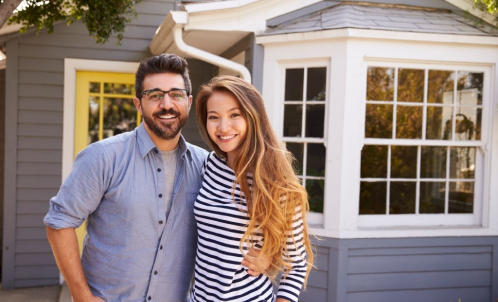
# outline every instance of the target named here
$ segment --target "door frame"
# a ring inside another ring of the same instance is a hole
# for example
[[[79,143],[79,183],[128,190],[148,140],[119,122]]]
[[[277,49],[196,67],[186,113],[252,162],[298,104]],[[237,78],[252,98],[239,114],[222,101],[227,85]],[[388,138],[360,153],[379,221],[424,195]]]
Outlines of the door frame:
[[[77,71],[109,72],[118,73],[136,73],[139,63],[137,62],[110,61],[106,60],[96,60],[80,59],[64,58],[64,94],[63,115],[62,156],[62,173],[61,184],[63,183],[71,171],[73,166],[74,156],[75,132],[75,126],[76,114],[75,110],[76,104],[76,75]],[[61,273],[59,279],[61,285],[65,281]]]

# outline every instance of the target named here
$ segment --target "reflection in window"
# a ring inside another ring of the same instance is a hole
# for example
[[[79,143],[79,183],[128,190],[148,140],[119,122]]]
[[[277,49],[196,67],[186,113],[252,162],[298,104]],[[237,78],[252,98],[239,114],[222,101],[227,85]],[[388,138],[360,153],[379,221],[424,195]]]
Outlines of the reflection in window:
[[[424,70],[410,69],[405,69],[399,68],[398,73],[397,102],[416,102],[420,103],[423,102],[424,92]]]
[[[453,104],[454,86],[454,71],[434,70],[429,70],[428,88],[427,103],[449,104]]]
[[[360,215],[377,214],[431,214],[473,213],[476,161],[478,143],[481,139],[483,108],[483,91],[484,73],[458,70],[446,70],[393,67],[371,67],[367,68],[367,81],[365,105],[365,144],[361,152],[360,191]]]
[[[367,94],[366,99],[370,101],[393,101],[394,89],[394,68],[390,68],[368,67],[367,72]]]
[[[360,182],[360,214],[364,215],[381,214],[386,214],[386,205],[387,183],[385,182]]]
[[[367,104],[366,107],[365,137],[370,138],[392,138],[393,112],[393,106],[389,105]]]
[[[426,139],[443,140],[452,140],[452,129],[453,111],[453,107],[445,106],[427,106],[426,136]]]
[[[288,149],[296,159],[295,167],[297,175],[301,180],[309,195],[310,211],[323,213],[326,155],[326,149],[324,144],[325,128],[325,120],[327,71],[327,67],[306,67],[285,69],[285,86],[283,111],[283,139]]]
[[[420,195],[419,200],[420,208],[419,212],[422,214],[445,214],[445,189],[446,187],[444,182],[420,182]]]
[[[89,144],[121,133],[131,131],[136,128],[139,122],[139,116],[136,107],[134,106],[133,99],[135,92],[133,83],[89,82],[89,123],[88,142]]]
[[[413,139],[422,138],[423,107],[419,106],[403,106],[399,105],[401,106],[397,106],[396,129],[396,138],[400,138]]]

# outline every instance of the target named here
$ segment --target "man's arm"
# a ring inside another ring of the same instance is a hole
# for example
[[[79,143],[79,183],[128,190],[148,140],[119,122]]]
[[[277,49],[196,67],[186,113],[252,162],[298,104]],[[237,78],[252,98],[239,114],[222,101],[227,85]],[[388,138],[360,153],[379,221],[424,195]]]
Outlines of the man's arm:
[[[47,236],[53,252],[57,264],[68,285],[70,291],[74,302],[105,302],[101,298],[93,296],[90,290],[83,272],[79,251],[76,233],[73,228],[66,228],[57,230],[47,226],[46,227]]]

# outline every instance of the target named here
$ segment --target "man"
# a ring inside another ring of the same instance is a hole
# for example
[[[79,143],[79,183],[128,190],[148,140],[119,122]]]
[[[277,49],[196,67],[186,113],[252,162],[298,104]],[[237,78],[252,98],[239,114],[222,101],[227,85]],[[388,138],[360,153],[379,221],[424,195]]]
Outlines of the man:
[[[186,301],[194,267],[197,237],[196,222],[194,218],[193,207],[201,182],[201,170],[207,152],[186,142],[180,133],[187,120],[192,102],[192,89],[186,61],[175,55],[164,54],[141,61],[136,76],[136,96],[133,101],[145,121],[137,129],[90,145],[78,154],[72,171],[56,196],[51,199],[49,211],[44,220],[48,237],[57,263],[69,287],[74,302],[129,301]],[[75,229],[81,225],[87,218],[87,234],[82,255],[80,259]],[[257,266],[243,263],[256,270]]]

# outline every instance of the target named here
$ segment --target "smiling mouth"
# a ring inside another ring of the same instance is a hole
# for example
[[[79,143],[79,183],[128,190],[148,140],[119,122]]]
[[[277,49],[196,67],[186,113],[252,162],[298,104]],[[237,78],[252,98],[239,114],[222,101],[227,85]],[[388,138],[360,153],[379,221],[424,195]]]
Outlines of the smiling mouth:
[[[237,135],[235,134],[231,135],[229,135],[217,136],[219,137],[221,141],[228,141],[235,137]]]
[[[176,118],[176,116],[174,115],[161,115],[157,117],[160,118],[162,120],[170,120]]]

